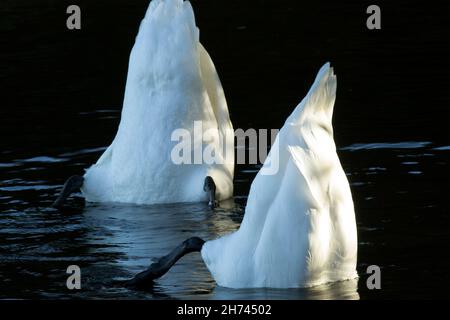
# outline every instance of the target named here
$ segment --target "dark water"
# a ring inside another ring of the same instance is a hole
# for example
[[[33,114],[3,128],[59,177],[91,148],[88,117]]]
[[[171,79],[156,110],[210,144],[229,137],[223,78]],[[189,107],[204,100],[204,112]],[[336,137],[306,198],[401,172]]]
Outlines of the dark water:
[[[233,290],[217,287],[197,254],[187,256],[156,284],[153,291],[125,290],[116,282],[130,277],[186,238],[195,235],[210,239],[237,229],[242,218],[250,184],[258,170],[258,166],[238,166],[235,179],[235,198],[213,212],[202,204],[154,206],[90,205],[83,208],[80,196],[71,199],[72,211],[60,212],[48,208],[65,179],[72,174],[79,174],[95,161],[114,136],[119,120],[129,53],[140,20],[145,12],[147,1],[82,1],[82,31],[72,32],[65,29],[65,8],[72,3],[61,1],[3,1],[0,5],[0,252],[0,298],[132,298],[154,299],[177,298],[212,299],[244,298],[307,299],[448,298],[450,233],[448,197],[449,146],[448,43],[449,33],[442,5],[417,6],[400,1],[395,4],[382,4],[383,29],[372,33],[365,28],[365,4],[300,3],[296,1],[193,1],[202,40],[215,62],[223,83],[235,128],[278,128],[306,92],[322,62],[329,60],[334,64],[339,80],[334,119],[335,137],[342,163],[350,181],[355,203],[359,239],[358,280],[299,290]],[[73,293],[65,288],[67,265],[78,264],[82,270],[82,290]],[[366,267],[375,264],[382,269],[382,289],[373,291],[366,289]]]

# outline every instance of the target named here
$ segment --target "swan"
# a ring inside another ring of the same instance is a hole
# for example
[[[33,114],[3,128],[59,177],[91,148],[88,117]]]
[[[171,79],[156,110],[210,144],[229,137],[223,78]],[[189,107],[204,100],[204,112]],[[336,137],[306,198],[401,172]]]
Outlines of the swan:
[[[152,0],[149,5],[130,54],[126,86],[120,124],[114,140],[94,165],[87,169],[84,176],[74,176],[68,179],[53,206],[57,208],[62,206],[66,198],[80,188],[87,202],[114,202],[140,204],[150,204],[209,201],[211,207],[218,201],[232,197],[234,168],[234,134],[223,89],[213,62],[205,48],[199,43],[199,30],[196,26],[193,8],[187,0]],[[209,148],[215,151],[217,161],[211,163],[175,164],[171,154],[179,141],[173,139],[173,131],[184,129],[194,141],[190,156]],[[214,130],[218,133],[206,139],[206,131]],[[201,123],[201,131],[195,132],[197,123]]]
[[[357,234],[353,201],[349,184],[339,160],[333,138],[332,117],[336,93],[337,79],[330,64],[326,63],[320,70],[309,92],[288,118],[278,135],[266,161],[252,183],[243,221],[238,231],[209,242],[197,237],[189,238],[178,247],[129,281],[130,286],[146,285],[166,273],[176,261],[189,252],[200,252],[204,262],[219,286],[233,288],[288,288],[309,287],[336,281],[355,279],[357,275],[356,269],[357,253]],[[264,168],[273,161],[279,161],[278,171],[273,174],[262,174]]]

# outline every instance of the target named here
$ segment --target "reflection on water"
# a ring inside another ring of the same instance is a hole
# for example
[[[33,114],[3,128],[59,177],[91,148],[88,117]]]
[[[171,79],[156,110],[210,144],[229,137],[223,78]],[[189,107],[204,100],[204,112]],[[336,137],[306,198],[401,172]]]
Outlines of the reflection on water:
[[[280,299],[284,300],[289,299],[314,300],[355,300],[359,299],[359,295],[357,291],[358,285],[358,279],[351,280],[327,284],[311,288],[299,289],[239,289],[239,290],[220,287],[216,287],[211,294],[211,298],[224,300],[229,299],[269,299],[273,300]]]
[[[355,144],[345,147],[341,148],[341,150],[345,150],[354,151],[361,150],[384,149],[416,149],[425,147],[431,144],[431,142],[400,142],[396,143],[359,143]]]
[[[415,281],[408,294],[416,297],[420,289],[427,283],[441,278],[446,269],[435,264],[428,258],[436,250],[448,250],[447,214],[437,191],[446,181],[442,174],[448,167],[448,150],[429,142],[358,144],[338,149],[354,195],[358,226],[359,242],[358,279],[309,288],[280,290],[268,289],[249,289],[239,290],[217,287],[198,253],[186,256],[165,276],[157,281],[151,290],[140,291],[123,288],[119,283],[147,267],[152,260],[163,255],[188,237],[199,236],[205,239],[213,239],[237,229],[242,219],[249,187],[258,167],[238,167],[235,181],[236,195],[234,200],[223,202],[220,208],[213,211],[204,204],[182,204],[147,206],[108,204],[84,204],[79,194],[70,200],[70,209],[61,212],[48,208],[62,182],[61,176],[86,167],[95,160],[104,148],[96,148],[73,150],[59,156],[41,155],[20,160],[3,158],[0,170],[0,298],[67,298],[72,297],[91,298],[161,299],[176,298],[201,299],[353,299],[377,297],[377,293],[365,289],[366,267],[372,264],[380,265],[383,273],[383,296],[397,296],[408,285],[408,277],[414,277]],[[82,291],[72,292],[65,288],[66,268],[73,263],[82,268]]]

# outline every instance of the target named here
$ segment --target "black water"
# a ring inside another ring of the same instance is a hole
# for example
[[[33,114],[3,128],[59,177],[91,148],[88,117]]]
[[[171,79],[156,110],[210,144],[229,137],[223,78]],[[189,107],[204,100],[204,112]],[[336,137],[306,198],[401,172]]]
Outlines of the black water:
[[[176,298],[213,299],[244,298],[309,299],[448,298],[450,233],[448,194],[449,151],[449,32],[445,13],[448,7],[434,2],[419,5],[403,2],[382,4],[382,30],[368,31],[365,26],[367,4],[284,1],[193,1],[202,42],[209,51],[221,76],[235,128],[278,128],[307,90],[322,62],[331,61],[338,75],[338,94],[334,118],[335,138],[343,165],[351,184],[355,203],[359,239],[358,280],[301,290],[231,290],[217,287],[197,254],[187,256],[148,292],[123,289],[117,282],[130,277],[185,238],[195,235],[210,239],[237,229],[242,218],[250,184],[257,171],[256,166],[238,166],[235,181],[235,199],[214,212],[202,204],[155,206],[91,205],[83,208],[80,196],[71,200],[73,210],[61,212],[48,208],[65,179],[72,174],[79,174],[95,161],[114,136],[119,121],[129,53],[140,21],[146,9],[147,1],[79,1],[82,11],[82,31],[68,31],[65,27],[65,10],[70,1],[22,1],[2,0],[0,10],[0,298],[136,298],[153,299]],[[73,292],[66,289],[66,267],[77,263],[82,269],[82,290]],[[371,291],[366,288],[366,267],[375,264],[382,269],[382,290]]]

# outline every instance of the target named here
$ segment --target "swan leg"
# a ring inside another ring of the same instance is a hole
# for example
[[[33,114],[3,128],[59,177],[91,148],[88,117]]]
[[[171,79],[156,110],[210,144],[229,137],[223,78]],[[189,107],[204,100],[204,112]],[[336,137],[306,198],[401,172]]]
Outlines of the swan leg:
[[[61,208],[68,197],[74,192],[78,190],[82,187],[84,180],[85,179],[81,176],[75,175],[69,178],[65,183],[58,197],[54,203],[52,205],[53,208]]]
[[[211,208],[215,208],[217,206],[217,202],[215,198],[216,190],[216,186],[214,181],[212,177],[208,176],[205,179],[204,184],[204,188],[203,186],[204,191],[208,193],[209,198],[209,202],[208,204]]]
[[[151,286],[154,280],[161,277],[168,272],[171,267],[182,257],[187,254],[193,252],[200,252],[202,248],[205,241],[197,237],[193,237],[186,240],[168,254],[160,258],[155,262],[150,265],[148,269],[142,272],[137,274],[134,278],[126,282],[126,286],[133,287],[144,287]]]

